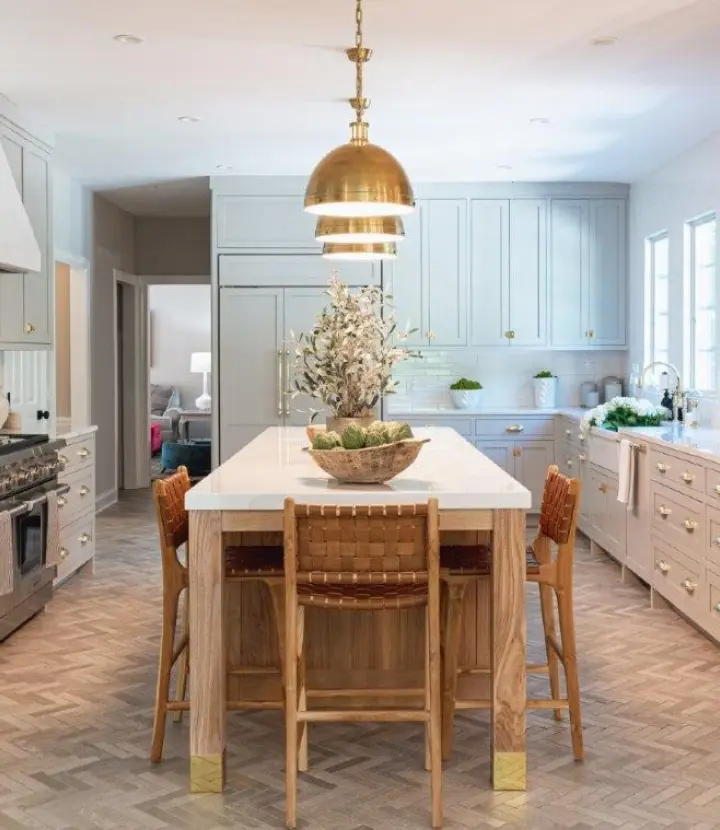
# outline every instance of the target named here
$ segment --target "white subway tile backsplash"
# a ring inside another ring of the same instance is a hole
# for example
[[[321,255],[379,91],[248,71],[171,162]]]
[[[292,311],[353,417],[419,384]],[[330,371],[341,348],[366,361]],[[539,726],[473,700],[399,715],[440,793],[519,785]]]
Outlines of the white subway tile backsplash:
[[[399,409],[405,406],[420,407],[432,407],[450,404],[449,384],[462,376],[481,381],[484,389],[484,405],[534,406],[532,376],[544,368],[558,375],[558,406],[575,406],[580,404],[579,387],[584,380],[592,380],[600,383],[607,375],[618,375],[625,379],[627,374],[627,353],[619,351],[598,352],[542,351],[516,349],[509,347],[504,349],[455,349],[424,351],[421,358],[405,361],[397,367],[395,376],[400,382],[392,403],[393,408]]]

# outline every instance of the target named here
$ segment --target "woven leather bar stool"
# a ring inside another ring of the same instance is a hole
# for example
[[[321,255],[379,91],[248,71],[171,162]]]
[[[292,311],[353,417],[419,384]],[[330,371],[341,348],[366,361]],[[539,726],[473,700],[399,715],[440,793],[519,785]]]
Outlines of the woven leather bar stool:
[[[184,506],[185,493],[191,488],[187,469],[181,465],[175,474],[163,480],[154,480],[153,491],[161,543],[163,591],[163,617],[151,755],[151,761],[161,761],[167,712],[173,712],[176,721],[180,721],[183,711],[190,709],[190,703],[185,700],[188,670],[188,651],[189,639],[186,601],[182,626],[183,632],[176,645],[175,638],[180,597],[188,587],[188,569],[178,558],[178,549],[188,541],[189,518]],[[285,596],[282,546],[270,547],[226,547],[225,552],[225,582],[260,581],[266,584],[270,592],[277,625],[281,678],[284,664],[285,621],[284,616]],[[172,668],[178,662],[176,699],[170,700],[169,695]],[[228,709],[257,708],[240,702],[228,702]],[[267,708],[283,705],[268,703]]]
[[[300,747],[307,742],[307,725],[312,722],[424,722],[426,733],[426,763],[431,775],[432,827],[442,827],[441,699],[440,694],[439,531],[437,500],[432,499],[425,505],[343,507],[298,505],[286,498],[284,520],[286,590],[286,827],[296,827],[298,756],[304,754]],[[425,707],[412,709],[387,709],[307,710],[305,680],[305,608],[371,611],[420,607],[426,608]]]
[[[548,467],[544,488],[538,533],[526,553],[526,580],[538,584],[539,588],[547,662],[540,665],[529,665],[526,670],[531,674],[548,674],[551,699],[528,699],[527,708],[554,708],[556,720],[560,720],[562,708],[569,709],[573,752],[577,761],[584,757],[572,594],[575,537],[580,494],[580,481],[562,476],[557,465]],[[442,634],[443,670],[443,759],[450,759],[452,752],[453,725],[455,709],[489,708],[492,702],[485,700],[456,702],[459,652],[463,603],[466,588],[473,580],[489,578],[492,566],[492,549],[485,545],[441,546],[441,579],[443,583],[443,627]],[[560,663],[565,670],[567,697],[560,698]],[[561,641],[556,637],[556,618],[554,596],[556,600]],[[553,545],[557,546],[557,555],[553,556]]]

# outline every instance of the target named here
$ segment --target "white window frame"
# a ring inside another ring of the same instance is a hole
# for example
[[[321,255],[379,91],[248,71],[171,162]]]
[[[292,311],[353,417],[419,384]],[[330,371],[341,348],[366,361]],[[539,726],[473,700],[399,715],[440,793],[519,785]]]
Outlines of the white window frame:
[[[718,343],[719,321],[717,315],[719,294],[718,289],[718,277],[717,246],[715,251],[714,274],[716,322],[715,333],[715,341],[709,351],[715,352],[715,375],[713,387],[709,389],[698,388],[695,370],[696,363],[695,288],[696,275],[695,248],[695,239],[698,228],[712,222],[716,223],[715,232],[717,245],[717,218],[715,212],[707,212],[686,222],[684,238],[685,247],[684,264],[685,275],[684,324],[684,374],[687,379],[686,388],[691,389],[704,396],[714,396],[717,392],[717,375],[720,368]]]
[[[655,339],[657,279],[656,266],[656,247],[659,242],[667,241],[668,247],[668,273],[667,277],[668,283],[668,348],[664,360],[668,363],[670,356],[670,313],[669,292],[670,288],[669,265],[669,233],[666,229],[646,237],[644,249],[645,265],[645,294],[646,298],[645,335],[644,349],[646,357],[645,364],[660,359],[657,353]]]

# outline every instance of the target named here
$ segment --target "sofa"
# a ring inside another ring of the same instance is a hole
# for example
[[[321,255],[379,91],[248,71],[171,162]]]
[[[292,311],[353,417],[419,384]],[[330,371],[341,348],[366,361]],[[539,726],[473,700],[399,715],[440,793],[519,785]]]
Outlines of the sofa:
[[[156,434],[158,425],[160,429],[160,435],[162,442],[173,440],[174,432],[174,426],[173,422],[180,407],[180,398],[179,391],[174,387],[158,384],[151,384],[150,391],[150,405],[151,425],[157,425],[154,430]]]

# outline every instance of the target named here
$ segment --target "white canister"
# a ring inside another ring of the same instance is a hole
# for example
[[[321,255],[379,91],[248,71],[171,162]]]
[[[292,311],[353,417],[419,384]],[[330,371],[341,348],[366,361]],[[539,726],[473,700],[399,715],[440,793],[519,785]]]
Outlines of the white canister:
[[[583,405],[588,408],[593,409],[599,405],[599,394],[597,390],[592,391],[588,391],[585,396],[585,402]]]
[[[622,396],[623,392],[621,383],[616,381],[610,381],[605,383],[604,390],[604,396],[605,402],[610,402],[613,398]]]

